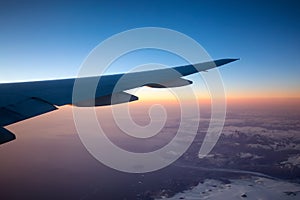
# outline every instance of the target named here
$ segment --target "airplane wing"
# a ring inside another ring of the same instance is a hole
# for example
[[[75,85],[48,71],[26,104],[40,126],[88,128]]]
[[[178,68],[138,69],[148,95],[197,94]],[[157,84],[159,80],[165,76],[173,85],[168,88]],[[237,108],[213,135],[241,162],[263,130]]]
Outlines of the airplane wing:
[[[138,100],[138,97],[124,92],[126,90],[144,86],[147,86],[155,88],[170,87],[178,87],[191,84],[192,82],[181,77],[208,70],[234,61],[238,59],[221,59],[218,60],[191,65],[180,66],[170,68],[122,74],[106,75],[99,77],[87,77],[79,79],[82,82],[88,83],[100,79],[99,85],[96,88],[95,98],[91,99],[88,98],[83,95],[77,102],[72,101],[74,85],[78,79],[71,79],[15,83],[8,83],[0,84],[0,145],[15,139],[15,135],[2,127],[55,110],[59,108],[55,107],[68,104],[72,104],[76,106],[102,106],[128,102]],[[127,77],[122,82],[122,83],[116,90],[115,86],[123,77]],[[112,102],[112,96],[114,93],[114,102]]]

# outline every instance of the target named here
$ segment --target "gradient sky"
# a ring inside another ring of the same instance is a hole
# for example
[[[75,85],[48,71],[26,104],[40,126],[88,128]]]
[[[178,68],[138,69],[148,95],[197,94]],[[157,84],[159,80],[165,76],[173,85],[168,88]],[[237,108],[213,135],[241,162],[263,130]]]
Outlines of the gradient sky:
[[[28,1],[0,1],[0,82],[26,81],[70,77],[75,77],[83,61],[90,51],[102,41],[115,34],[129,29],[143,27],[164,27],[179,31],[191,37],[201,44],[214,59],[230,57],[242,59],[237,62],[220,69],[228,97],[300,97],[300,60],[299,56],[300,48],[300,3],[296,1],[181,1],[105,1],[101,2],[85,1]],[[146,60],[127,59],[126,65],[141,63]],[[177,58],[166,63],[175,64],[183,64]],[[153,54],[149,53],[148,58],[152,58]]]

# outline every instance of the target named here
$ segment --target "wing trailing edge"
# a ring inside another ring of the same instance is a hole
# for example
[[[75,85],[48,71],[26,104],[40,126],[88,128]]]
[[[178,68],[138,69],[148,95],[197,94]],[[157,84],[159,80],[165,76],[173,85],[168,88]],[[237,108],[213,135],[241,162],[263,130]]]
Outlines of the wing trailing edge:
[[[0,107],[0,126],[4,126],[24,120],[29,118],[49,112],[57,109],[54,105],[50,103],[38,98],[32,97],[33,98],[28,98],[20,102],[13,104],[8,105],[4,107]]]

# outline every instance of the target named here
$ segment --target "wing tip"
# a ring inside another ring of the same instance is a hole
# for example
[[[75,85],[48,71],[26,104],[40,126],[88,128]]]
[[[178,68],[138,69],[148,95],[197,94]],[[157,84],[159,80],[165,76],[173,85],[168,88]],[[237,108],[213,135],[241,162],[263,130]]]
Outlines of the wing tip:
[[[217,67],[220,66],[230,63],[236,61],[240,60],[240,58],[227,58],[225,59],[221,59],[213,61]]]

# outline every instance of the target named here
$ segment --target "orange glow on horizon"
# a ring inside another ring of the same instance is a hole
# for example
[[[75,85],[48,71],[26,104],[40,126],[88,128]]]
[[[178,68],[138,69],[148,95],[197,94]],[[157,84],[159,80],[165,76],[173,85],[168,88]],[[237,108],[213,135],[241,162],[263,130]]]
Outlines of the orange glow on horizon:
[[[268,97],[270,98],[264,97],[242,97],[244,98],[238,97],[240,98],[226,98],[225,100],[227,104],[289,104],[300,105],[300,98],[292,98],[274,97],[275,98]],[[159,103],[166,104],[172,104],[174,105],[179,104],[178,100],[174,98],[153,98],[151,99],[143,98],[137,102],[144,104],[155,104]],[[201,104],[211,104],[211,98],[198,98],[197,101]],[[189,101],[189,99],[185,99],[184,101]]]
[[[297,101],[297,99],[300,99],[300,92],[296,92],[291,90],[283,91],[252,91],[243,92],[233,91],[225,91],[225,97],[227,102],[248,102],[246,101],[255,102],[262,102],[275,101],[273,100],[280,101]],[[180,90],[179,95],[181,92],[181,97],[176,97],[170,90],[166,89],[158,89],[144,88],[138,90],[132,94],[139,97],[139,101],[148,102],[162,101],[171,103],[173,101],[177,101],[177,99],[182,99],[186,100],[196,98],[200,101],[205,102],[210,102],[211,98],[208,91],[196,92],[195,96],[192,96],[189,91],[185,91],[184,88]]]

